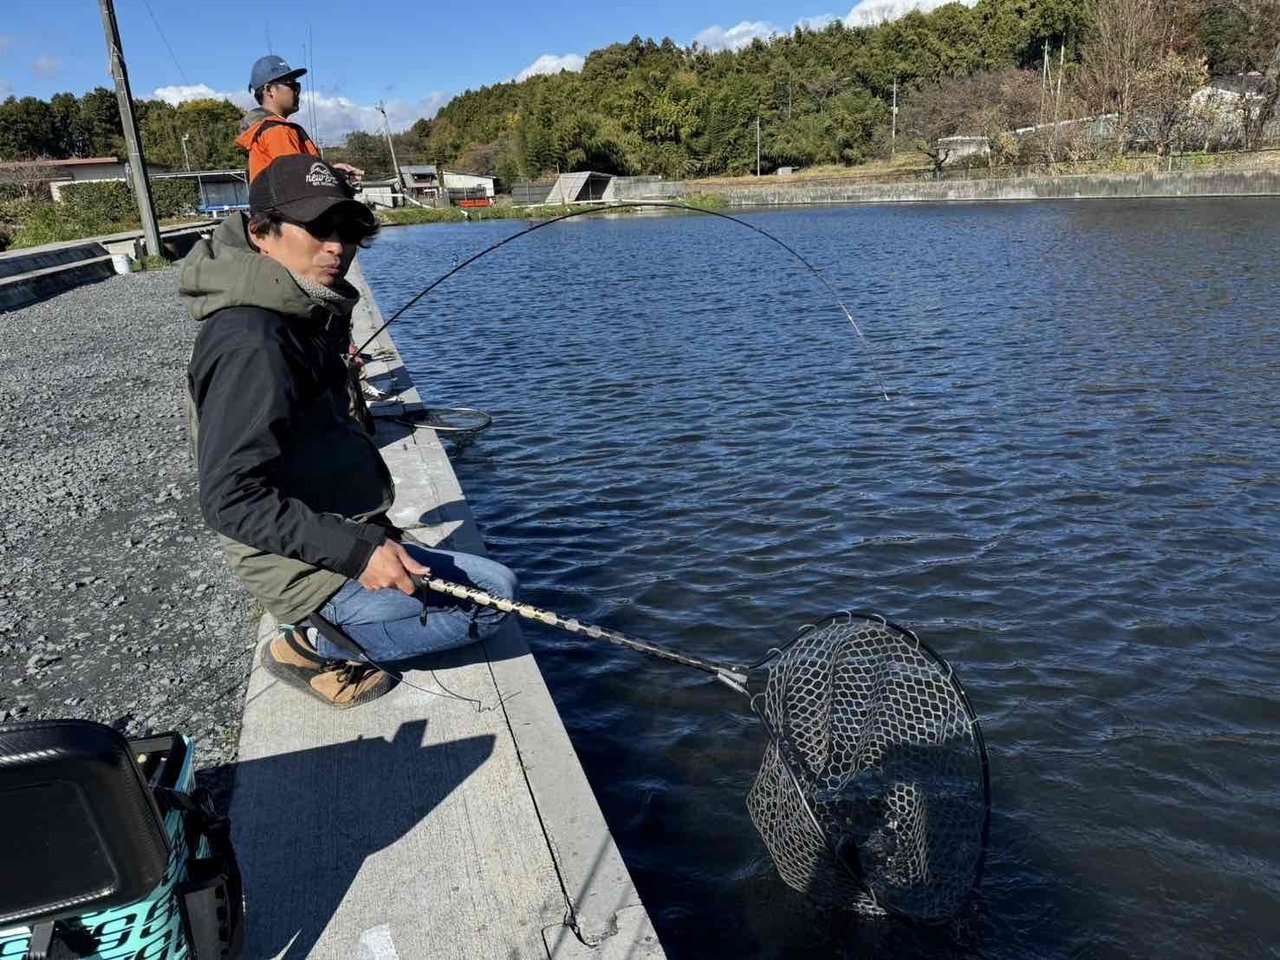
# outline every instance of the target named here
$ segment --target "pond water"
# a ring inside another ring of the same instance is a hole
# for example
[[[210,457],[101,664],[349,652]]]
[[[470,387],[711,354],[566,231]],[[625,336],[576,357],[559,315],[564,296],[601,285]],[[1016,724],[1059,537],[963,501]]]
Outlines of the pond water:
[[[941,929],[824,916],[780,882],[743,806],[764,740],[743,699],[699,674],[562,633],[524,628],[663,944],[673,959],[762,957],[1141,957],[1182,958],[1275,956],[1280,939],[1280,656],[1276,648],[1280,603],[1280,279],[1280,201],[1244,199],[813,209],[744,214],[815,261],[847,301],[871,342],[865,347],[825,290],[778,246],[732,223],[699,215],[584,218],[538,230],[449,280],[391,329],[427,403],[485,408],[495,424],[454,463],[493,555],[518,571],[529,602],[716,659],[750,660],[816,617],[841,608],[875,609],[913,628],[954,665],[982,721],[990,753],[993,800],[987,874],[966,913]],[[521,225],[495,222],[388,229],[361,261],[387,316],[434,276]]]

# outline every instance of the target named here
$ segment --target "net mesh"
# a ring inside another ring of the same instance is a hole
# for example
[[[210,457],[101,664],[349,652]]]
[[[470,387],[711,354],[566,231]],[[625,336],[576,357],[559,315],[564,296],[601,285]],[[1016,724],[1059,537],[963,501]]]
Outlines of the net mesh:
[[[492,424],[492,416],[485,412],[468,408],[456,408],[434,407],[412,411],[395,418],[409,426],[428,425],[443,439],[450,440],[457,448],[472,444]]]
[[[910,633],[876,618],[844,614],[807,629],[773,660],[764,692],[753,701],[771,734],[747,807],[784,881],[819,902],[868,914],[891,912],[926,921],[942,921],[959,911],[980,875],[986,836],[988,797],[985,754],[977,724],[951,669]]]

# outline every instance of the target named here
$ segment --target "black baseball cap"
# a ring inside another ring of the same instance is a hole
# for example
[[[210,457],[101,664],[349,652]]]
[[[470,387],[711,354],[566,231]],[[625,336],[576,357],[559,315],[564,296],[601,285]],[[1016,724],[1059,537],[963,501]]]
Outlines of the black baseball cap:
[[[300,223],[309,223],[342,207],[343,213],[372,228],[377,222],[368,207],[353,198],[353,192],[344,177],[319,158],[306,154],[284,156],[274,161],[252,181],[249,192],[250,212],[255,213],[277,212],[284,219]]]

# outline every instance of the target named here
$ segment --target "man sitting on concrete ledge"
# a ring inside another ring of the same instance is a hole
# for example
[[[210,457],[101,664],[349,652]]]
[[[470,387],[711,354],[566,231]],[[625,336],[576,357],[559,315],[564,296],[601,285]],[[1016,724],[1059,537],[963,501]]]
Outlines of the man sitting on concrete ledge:
[[[407,545],[385,515],[395,495],[391,476],[370,436],[349,414],[346,366],[334,342],[347,331],[358,291],[344,279],[359,246],[368,244],[379,229],[368,208],[353,200],[333,168],[311,156],[299,155],[276,160],[250,186],[250,215],[233,214],[184,260],[179,286],[194,319],[202,322],[188,370],[203,516],[220,537],[234,573],[280,624],[279,634],[262,649],[263,666],[275,676],[337,707],[352,707],[388,692],[393,679],[365,663],[351,660],[314,625],[333,624],[381,663],[399,661],[479,640],[496,630],[503,615],[416,592],[410,577],[432,573],[504,597],[514,596],[515,578],[505,567],[480,557]]]

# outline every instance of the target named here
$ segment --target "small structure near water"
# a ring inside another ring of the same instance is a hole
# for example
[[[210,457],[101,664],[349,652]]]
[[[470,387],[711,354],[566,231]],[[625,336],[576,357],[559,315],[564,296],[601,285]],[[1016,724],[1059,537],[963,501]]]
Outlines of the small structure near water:
[[[495,194],[495,178],[486,176],[444,170],[433,164],[420,165],[403,165],[399,168],[402,187],[407,197],[420,203],[442,206],[453,204],[464,205],[464,201],[492,201]]]
[[[544,202],[552,204],[568,204],[584,202],[599,202],[613,199],[610,188],[613,180],[613,175],[587,171],[562,174],[558,177],[549,194]]]

